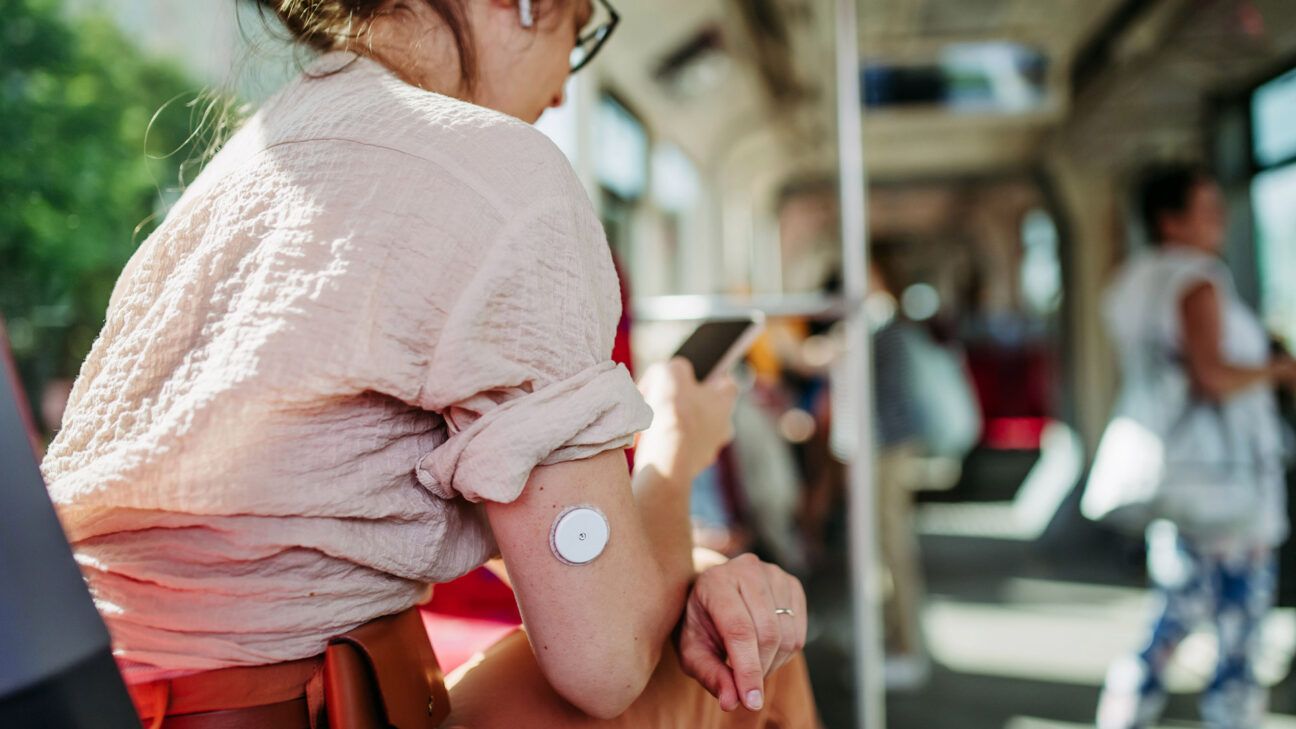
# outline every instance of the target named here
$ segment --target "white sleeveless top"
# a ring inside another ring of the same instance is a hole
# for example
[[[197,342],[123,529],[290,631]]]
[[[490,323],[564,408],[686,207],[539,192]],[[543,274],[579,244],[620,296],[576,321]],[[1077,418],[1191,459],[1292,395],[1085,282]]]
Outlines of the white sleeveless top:
[[[1261,323],[1237,293],[1227,266],[1214,256],[1181,246],[1167,246],[1138,255],[1123,267],[1106,294],[1104,313],[1113,342],[1127,372],[1134,368],[1129,361],[1153,346],[1167,352],[1183,352],[1181,309],[1182,298],[1195,286],[1205,282],[1215,285],[1223,307],[1221,354],[1229,364],[1242,367],[1262,367],[1271,359],[1269,338]],[[1257,456],[1262,492],[1259,511],[1242,541],[1276,547],[1287,538],[1286,498],[1283,429],[1272,387],[1258,386],[1236,393],[1228,399],[1228,422]],[[1095,503],[1110,495],[1085,493],[1086,502]],[[1123,387],[1138,387],[1138,381],[1127,381]]]

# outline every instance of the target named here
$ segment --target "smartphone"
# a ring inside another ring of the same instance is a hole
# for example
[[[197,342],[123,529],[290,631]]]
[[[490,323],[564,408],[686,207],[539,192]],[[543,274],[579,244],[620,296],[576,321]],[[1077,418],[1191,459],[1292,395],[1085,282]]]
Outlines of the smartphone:
[[[707,321],[698,326],[677,350],[674,356],[684,358],[690,362],[699,381],[725,374],[749,351],[764,328],[764,316],[759,312],[753,312],[748,316],[734,319]]]

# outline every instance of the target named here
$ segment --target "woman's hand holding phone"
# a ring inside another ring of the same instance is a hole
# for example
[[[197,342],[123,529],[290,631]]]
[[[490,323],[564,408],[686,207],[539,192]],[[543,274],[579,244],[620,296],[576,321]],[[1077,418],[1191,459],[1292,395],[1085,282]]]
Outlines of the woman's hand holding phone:
[[[653,467],[664,477],[677,482],[689,483],[715,460],[719,452],[733,437],[732,416],[738,393],[737,383],[729,375],[719,375],[699,383],[690,362],[677,357],[664,364],[655,365],[647,369],[639,384],[639,389],[654,412],[653,424],[639,438],[636,448],[636,468]]]
[[[1296,359],[1286,355],[1282,355],[1274,360],[1271,364],[1275,379],[1278,385],[1292,389],[1296,389]]]

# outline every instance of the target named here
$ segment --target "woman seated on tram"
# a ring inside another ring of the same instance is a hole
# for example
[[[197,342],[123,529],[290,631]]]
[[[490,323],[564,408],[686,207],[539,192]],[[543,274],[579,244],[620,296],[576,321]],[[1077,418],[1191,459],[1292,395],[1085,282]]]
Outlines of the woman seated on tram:
[[[609,31],[581,35],[595,10],[589,0],[262,0],[316,59],[229,140],[130,261],[115,288],[105,324],[76,383],[63,424],[43,469],[143,717],[165,726],[185,714],[186,726],[306,726],[317,719],[319,702],[310,696],[328,639],[424,602],[431,589],[501,554],[515,587],[525,626],[449,679],[452,726],[814,726],[816,721],[800,651],[805,638],[806,599],[797,579],[750,556],[695,572],[688,516],[690,482],[729,437],[734,383],[699,383],[679,361],[650,371],[639,389],[609,357],[620,306],[614,269],[599,220],[567,160],[531,123],[562,100],[564,81]],[[591,560],[571,559],[558,536],[560,517],[575,507],[605,522],[607,543]],[[621,453],[642,430],[633,478]]]

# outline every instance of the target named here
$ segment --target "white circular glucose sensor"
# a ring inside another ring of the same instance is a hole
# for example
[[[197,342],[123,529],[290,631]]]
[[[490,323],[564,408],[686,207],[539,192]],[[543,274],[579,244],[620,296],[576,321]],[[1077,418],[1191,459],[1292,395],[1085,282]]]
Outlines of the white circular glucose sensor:
[[[567,509],[556,518],[551,533],[551,549],[562,562],[573,565],[586,564],[600,555],[607,545],[609,537],[609,525],[604,515],[596,509],[588,506],[580,506]]]

